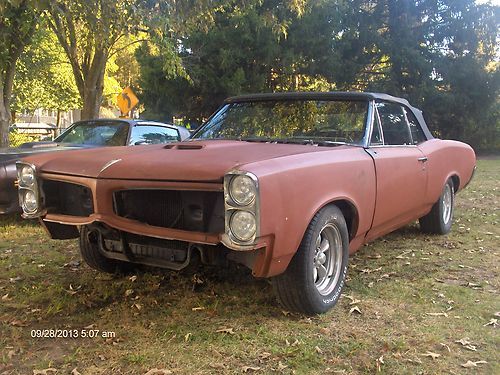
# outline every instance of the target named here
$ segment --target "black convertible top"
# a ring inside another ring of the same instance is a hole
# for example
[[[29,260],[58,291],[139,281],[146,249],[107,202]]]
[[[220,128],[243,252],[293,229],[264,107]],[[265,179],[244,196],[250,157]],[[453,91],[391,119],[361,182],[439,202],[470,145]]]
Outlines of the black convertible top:
[[[380,100],[398,103],[407,107],[415,116],[419,122],[424,132],[427,139],[432,139],[433,137],[427,126],[421,111],[417,108],[413,107],[406,99],[401,98],[382,93],[362,92],[291,92],[265,93],[242,95],[230,97],[225,100],[225,104],[244,102],[266,101],[279,100],[357,100],[361,101]]]

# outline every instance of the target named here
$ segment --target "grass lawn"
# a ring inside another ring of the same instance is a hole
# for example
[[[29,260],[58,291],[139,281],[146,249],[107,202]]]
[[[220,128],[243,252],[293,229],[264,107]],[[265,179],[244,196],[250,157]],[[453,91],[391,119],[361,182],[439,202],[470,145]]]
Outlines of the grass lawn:
[[[189,374],[280,373],[311,374],[342,373],[435,374],[500,373],[499,353],[500,339],[497,323],[500,319],[499,276],[500,231],[499,226],[500,164],[498,160],[479,160],[477,174],[469,187],[457,196],[454,226],[449,236],[428,236],[420,234],[417,222],[364,247],[351,259],[347,285],[339,304],[327,314],[311,318],[287,313],[275,302],[270,285],[266,281],[253,279],[244,268],[205,269],[193,276],[158,270],[141,271],[131,276],[118,277],[99,273],[81,263],[76,241],[51,241],[38,224],[10,217],[0,218],[0,374]],[[61,329],[64,335],[85,334],[96,337],[70,337],[36,338],[31,333],[44,329]]]

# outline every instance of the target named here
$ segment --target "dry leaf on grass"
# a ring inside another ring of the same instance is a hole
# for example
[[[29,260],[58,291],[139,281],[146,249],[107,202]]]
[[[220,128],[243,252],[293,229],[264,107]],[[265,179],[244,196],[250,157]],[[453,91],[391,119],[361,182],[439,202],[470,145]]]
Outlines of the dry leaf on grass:
[[[48,369],[38,370],[33,370],[33,375],[49,375],[58,371],[56,368],[46,368]]]
[[[170,370],[166,369],[161,369],[153,368],[146,372],[144,375],[168,375],[174,373]]]
[[[483,326],[487,327],[485,326],[490,326],[497,327],[498,323],[498,319],[492,318],[489,322],[483,325]]]
[[[80,375],[82,374],[78,371],[76,367],[71,371],[71,375]]]
[[[277,369],[278,371],[282,371],[286,369],[287,367],[288,369],[288,366],[283,364],[281,361],[279,361]]]
[[[319,347],[318,345],[317,347],[316,345],[315,350],[318,354],[323,354],[323,352]]]
[[[216,329],[216,333],[224,333],[232,335],[236,333],[234,332],[233,328],[221,328],[217,330]]]
[[[205,309],[206,308],[201,306],[199,307],[194,307],[193,306],[192,311],[200,311]]]
[[[129,279],[132,283],[133,282],[137,280],[137,276],[136,275],[132,275],[134,276],[129,277]]]
[[[426,315],[433,316],[441,316],[448,317],[448,314],[444,312],[440,312],[436,313],[426,313]]]
[[[244,373],[251,371],[259,371],[261,368],[257,366],[243,366],[242,368]]]
[[[260,356],[258,356],[260,360],[264,360],[269,358],[271,357],[271,353],[265,352],[262,353],[258,355]]]
[[[15,319],[9,323],[13,326],[20,327],[24,327],[28,326],[28,323],[26,322],[21,321],[16,319]]]
[[[134,292],[134,290],[132,289],[127,289],[125,292],[125,297],[127,297],[133,294]]]
[[[469,360],[465,363],[460,365],[465,368],[479,367],[477,366],[480,364],[486,364],[489,362],[481,360],[479,361],[471,361]]]
[[[189,341],[189,340],[192,335],[192,333],[187,333],[184,338],[185,343],[186,342]]]
[[[441,343],[439,344],[444,347],[449,351],[447,352],[451,352],[451,351],[450,347],[446,344],[445,343]]]
[[[435,353],[428,351],[425,353],[420,355],[427,357],[431,357],[433,360],[438,358],[442,355],[441,354]]]
[[[359,314],[362,314],[358,306],[356,306],[352,307],[349,311],[349,314],[353,314],[355,312]]]

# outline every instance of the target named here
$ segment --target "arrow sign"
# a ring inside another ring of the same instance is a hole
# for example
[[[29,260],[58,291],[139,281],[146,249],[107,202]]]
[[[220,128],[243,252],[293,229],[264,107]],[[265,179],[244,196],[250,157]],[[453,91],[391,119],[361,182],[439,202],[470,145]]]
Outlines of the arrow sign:
[[[136,96],[130,87],[126,87],[117,97],[117,104],[121,112],[122,116],[124,116],[130,112],[139,102],[138,98]]]

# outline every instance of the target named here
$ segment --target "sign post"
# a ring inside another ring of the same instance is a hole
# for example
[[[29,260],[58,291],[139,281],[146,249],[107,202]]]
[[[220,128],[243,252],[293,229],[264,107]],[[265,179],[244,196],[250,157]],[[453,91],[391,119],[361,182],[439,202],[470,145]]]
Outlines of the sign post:
[[[139,102],[139,100],[134,93],[130,87],[126,87],[117,97],[117,104],[121,112],[121,117],[126,117],[129,113]]]

